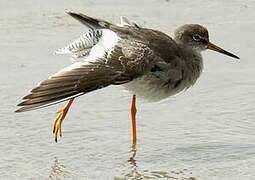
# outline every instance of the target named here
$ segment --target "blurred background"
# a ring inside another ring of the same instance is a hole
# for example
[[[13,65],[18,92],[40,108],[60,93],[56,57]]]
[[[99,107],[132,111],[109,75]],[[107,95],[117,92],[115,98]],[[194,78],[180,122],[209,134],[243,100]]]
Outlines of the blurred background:
[[[255,178],[255,100],[254,96],[255,88],[254,54],[255,42],[254,36],[255,28],[255,1],[251,0],[214,1],[206,0],[139,0],[118,1],[114,0],[76,0],[56,1],[44,0],[8,1],[0,0],[0,74],[0,179],[50,179],[63,180],[70,179],[109,180],[143,179],[220,180],[236,179],[249,180]],[[138,145],[135,159],[129,162],[131,148],[129,110],[129,104],[131,95],[120,86],[113,86],[90,93],[76,100],[63,125],[63,136],[58,143],[54,142],[51,127],[57,111],[63,104],[35,111],[17,114],[13,113],[22,97],[40,81],[71,63],[69,56],[54,55],[55,50],[64,46],[87,31],[86,27],[67,15],[65,10],[70,10],[107,20],[114,23],[119,23],[119,16],[124,16],[144,27],[157,29],[171,35],[178,26],[188,23],[198,23],[208,28],[212,42],[242,57],[238,61],[214,52],[203,52],[204,62],[204,72],[198,82],[191,88],[184,93],[157,103],[146,103],[138,98]]]

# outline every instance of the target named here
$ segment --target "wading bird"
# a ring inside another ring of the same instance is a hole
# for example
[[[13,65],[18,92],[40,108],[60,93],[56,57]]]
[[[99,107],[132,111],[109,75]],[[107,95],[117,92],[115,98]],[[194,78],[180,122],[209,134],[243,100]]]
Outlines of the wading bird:
[[[236,55],[226,51],[210,42],[208,32],[206,28],[197,24],[187,24],[180,27],[175,31],[174,38],[170,37],[164,33],[156,30],[143,28],[123,17],[121,25],[115,25],[104,20],[96,19],[83,14],[71,12],[66,12],[71,16],[89,28],[88,32],[65,47],[58,50],[57,54],[70,54],[75,58],[81,58],[84,60],[75,63],[50,76],[47,80],[42,81],[38,86],[31,90],[30,94],[24,97],[22,102],[17,106],[22,106],[15,112],[23,112],[45,107],[51,105],[64,101],[68,101],[66,105],[59,111],[53,126],[53,132],[57,141],[58,136],[62,136],[61,126],[65,117],[75,98],[92,91],[112,85],[123,85],[132,92],[131,111],[132,133],[132,144],[136,145],[136,95],[151,101],[158,101],[178,93],[192,86],[201,74],[203,67],[203,61],[201,52],[207,49],[213,50],[224,54],[234,58],[239,59]]]

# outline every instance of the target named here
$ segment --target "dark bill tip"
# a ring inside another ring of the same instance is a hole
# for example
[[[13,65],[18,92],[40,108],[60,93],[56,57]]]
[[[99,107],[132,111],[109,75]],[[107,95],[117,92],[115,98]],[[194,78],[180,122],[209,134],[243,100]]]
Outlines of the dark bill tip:
[[[238,59],[241,59],[239,57],[221,48],[217,46],[212,43],[209,42],[207,46],[207,50],[208,49],[219,52],[220,53],[224,54],[231,57]]]

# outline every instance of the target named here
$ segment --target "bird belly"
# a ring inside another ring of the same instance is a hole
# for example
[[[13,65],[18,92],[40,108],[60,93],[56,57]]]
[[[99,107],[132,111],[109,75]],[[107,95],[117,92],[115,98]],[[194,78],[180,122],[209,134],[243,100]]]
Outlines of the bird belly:
[[[170,96],[172,96],[178,93],[187,88],[185,85],[186,83],[182,80],[178,82],[178,85],[175,81],[175,83],[167,82],[159,78],[152,74],[148,74],[141,77],[137,78],[130,82],[124,85],[126,89],[130,91],[131,93],[135,94],[139,97],[140,97],[149,102],[156,102],[166,98]]]

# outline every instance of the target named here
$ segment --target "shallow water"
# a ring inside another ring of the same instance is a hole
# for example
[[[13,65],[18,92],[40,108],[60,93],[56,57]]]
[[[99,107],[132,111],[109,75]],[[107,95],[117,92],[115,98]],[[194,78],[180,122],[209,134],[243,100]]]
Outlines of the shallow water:
[[[255,88],[254,53],[255,43],[254,35],[255,29],[255,2],[250,0],[219,1],[199,0],[193,1],[161,0],[123,1],[109,0],[104,2],[91,0],[85,1],[49,1],[29,0],[25,1],[0,1],[0,47],[1,51],[0,66],[0,94],[0,179],[113,179],[117,180],[132,179],[178,179],[201,180],[236,179],[249,180],[255,178],[255,101],[254,94]],[[161,102],[148,104],[138,99],[138,144],[135,158],[130,161],[132,154],[130,144],[130,122],[128,117],[130,95],[119,86],[114,86],[88,94],[76,100],[63,126],[63,138],[56,144],[51,133],[52,121],[60,105],[26,113],[14,114],[15,106],[26,93],[42,79],[71,63],[68,56],[57,56],[52,53],[86,30],[83,26],[64,13],[66,9],[79,11],[94,16],[108,19],[113,22],[118,22],[120,15],[128,17],[143,26],[156,28],[171,35],[176,27],[185,23],[200,23],[209,28],[211,41],[242,57],[240,61],[236,61],[228,57],[211,52],[204,52],[205,66],[204,73],[195,86],[185,92]]]

